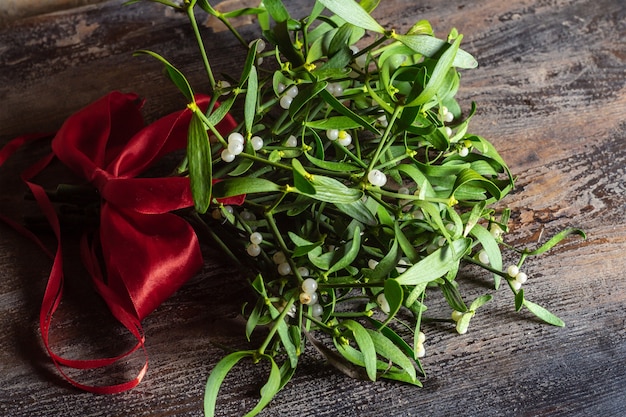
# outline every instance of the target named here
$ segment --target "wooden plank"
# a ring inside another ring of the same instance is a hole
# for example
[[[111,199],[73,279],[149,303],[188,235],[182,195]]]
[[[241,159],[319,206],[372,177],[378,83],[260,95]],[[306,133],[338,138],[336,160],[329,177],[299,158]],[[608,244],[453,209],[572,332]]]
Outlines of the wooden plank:
[[[453,25],[465,34],[464,46],[478,58],[481,67],[463,74],[461,102],[477,101],[479,109],[471,129],[493,141],[519,178],[517,189],[506,201],[513,211],[512,243],[532,245],[566,226],[582,227],[589,233],[588,241],[570,240],[546,256],[527,262],[527,297],[557,312],[568,324],[563,330],[537,323],[528,313],[514,313],[510,294],[503,290],[473,320],[469,334],[458,336],[448,325],[433,325],[428,331],[425,387],[421,389],[386,382],[372,383],[351,380],[326,367],[316,352],[308,352],[294,379],[262,415],[371,416],[463,415],[488,416],[626,415],[626,375],[625,262],[626,236],[625,206],[626,126],[623,116],[626,105],[626,5],[622,0],[540,1],[482,1],[478,6],[460,1],[438,2],[386,0],[375,13],[382,23],[401,32],[419,19],[429,19],[440,37]],[[233,279],[232,267],[217,260],[208,263],[204,271],[144,321],[151,367],[146,379],[132,392],[111,396],[97,396],[70,389],[52,368],[40,345],[37,327],[39,305],[50,263],[38,250],[4,225],[0,225],[0,321],[4,330],[0,340],[0,414],[15,416],[200,416],[204,382],[212,366],[225,354],[219,345],[244,346],[243,327],[237,316],[242,299],[251,295],[244,280]],[[185,105],[182,97],[161,77],[159,65],[149,59],[130,57],[133,50],[149,47],[179,65],[200,90],[203,77],[183,16],[167,13],[158,5],[142,4],[120,9],[120,2],[114,1],[60,13],[22,20],[0,30],[0,144],[19,133],[54,130],[73,111],[113,89],[132,90],[147,98],[148,119]],[[107,314],[102,302],[92,293],[78,265],[69,265],[66,298],[55,320],[52,341],[70,355],[113,354],[130,341]],[[266,370],[256,367],[238,371],[224,388],[219,415],[240,415],[251,406]],[[0,211],[17,214],[28,209],[14,175],[47,151],[31,146],[0,170]],[[224,32],[214,32],[210,49],[215,65],[225,72],[233,68],[243,55]],[[130,376],[143,359],[138,356],[116,374]],[[466,283],[470,295],[485,292],[478,277]],[[240,27],[248,39],[255,35],[252,25]],[[290,4],[295,13],[305,9],[303,0]],[[447,314],[443,304],[432,309]],[[92,382],[104,377],[95,373]]]

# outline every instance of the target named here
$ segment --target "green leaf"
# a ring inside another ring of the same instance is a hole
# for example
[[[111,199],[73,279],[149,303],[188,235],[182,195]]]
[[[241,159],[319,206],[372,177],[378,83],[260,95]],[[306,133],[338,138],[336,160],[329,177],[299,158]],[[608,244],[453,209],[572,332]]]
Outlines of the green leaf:
[[[315,189],[315,194],[300,193],[317,200],[332,203],[350,203],[356,201],[362,196],[362,192],[360,190],[347,187],[342,183],[333,178],[315,174],[309,181]]]
[[[213,417],[215,414],[215,408],[219,389],[228,373],[241,359],[248,357],[253,357],[256,351],[241,351],[237,352],[234,352],[226,356],[218,362],[211,372],[206,384],[204,398],[204,412],[206,417]]]
[[[557,244],[569,236],[573,234],[581,236],[584,239],[586,239],[586,235],[584,231],[580,229],[576,228],[568,228],[563,230],[554,236],[549,240],[538,248],[532,251],[524,252],[528,255],[532,256],[541,254],[549,250]]]
[[[419,106],[429,101],[437,94],[444,82],[449,69],[451,68],[462,38],[462,36],[459,36],[452,45],[450,45],[438,60],[426,85],[421,93],[409,103],[406,104],[406,107]]]
[[[415,354],[413,348],[400,336],[394,331],[385,325],[381,322],[368,316],[368,320],[375,326],[377,330],[381,332],[386,338],[390,340],[398,347],[404,352],[404,354],[410,358],[415,359]]]
[[[328,9],[346,21],[358,27],[380,33],[384,33],[385,29],[364,9],[359,4],[352,0],[317,0]]]
[[[209,138],[205,126],[197,114],[193,112],[188,132],[188,139],[187,154],[189,169],[190,184],[196,210],[201,213],[205,213],[210,203],[212,191],[212,159]]]
[[[463,312],[470,311],[465,304],[461,295],[455,283],[445,278],[439,286],[441,290],[444,297],[452,309],[458,311]]]
[[[484,294],[484,295],[477,297],[471,304],[469,308],[470,311],[475,311],[479,308],[481,307],[492,299],[492,295],[488,294]]]
[[[335,205],[338,210],[345,214],[349,217],[362,223],[367,226],[376,226],[377,224],[376,218],[374,216],[363,202],[359,199],[350,203],[336,203]]]
[[[360,116],[344,105],[335,97],[325,89],[320,92],[320,95],[324,100],[327,103],[336,111],[341,114],[351,119],[359,126],[356,127],[362,127],[370,131],[375,134],[380,135],[380,132],[369,121],[364,118]],[[347,128],[339,126],[345,130]]]
[[[396,279],[389,279],[385,280],[384,287],[384,294],[390,308],[390,313],[389,311],[388,316],[383,324],[385,326],[393,319],[400,309],[402,307],[403,301],[404,292],[401,286]]]
[[[352,119],[352,118],[345,116],[336,116],[328,118],[322,119],[309,121],[305,122],[305,126],[310,128],[323,130],[332,129],[336,129],[345,130],[354,129],[362,127],[361,123]]]
[[[515,295],[515,310],[519,312],[523,306],[524,304],[524,292],[523,288],[520,288]]]
[[[194,102],[194,96],[193,91],[189,83],[183,74],[163,57],[157,53],[147,50],[139,50],[132,55],[136,56],[140,54],[146,54],[151,56],[162,62],[164,64],[166,72],[168,76],[179,90],[183,93],[188,102]]]
[[[354,340],[358,346],[363,356],[364,365],[368,378],[374,382],[376,379],[376,362],[377,358],[375,345],[368,331],[359,323],[353,320],[345,320],[339,325],[351,331]]]
[[[359,226],[355,226],[354,229],[351,240],[345,244],[344,249],[343,255],[337,262],[333,264],[330,268],[325,274],[327,276],[334,272],[340,271],[352,263],[357,256],[361,248],[361,230]]]
[[[412,244],[405,235],[399,225],[398,222],[394,222],[394,226],[395,234],[397,240],[404,254],[408,257],[410,262],[414,263],[418,261],[418,254]]]
[[[312,177],[304,168],[299,160],[293,157],[292,161],[294,185],[300,192],[309,195],[313,195],[317,193],[314,187],[310,182],[308,178]]]
[[[325,89],[328,83],[325,81],[321,81],[307,85],[299,91],[298,95],[294,98],[289,108],[289,113],[291,118],[294,118],[300,109],[309,101],[317,96],[321,91]]]
[[[247,178],[240,178],[226,179],[215,183],[213,187],[214,198],[223,198],[246,194],[269,192],[275,192],[282,191],[282,187],[269,180],[261,178],[245,177]]]
[[[270,372],[267,382],[260,390],[261,396],[260,400],[254,408],[243,417],[251,417],[255,416],[263,410],[280,390],[281,384],[281,373],[277,365],[272,357],[264,354],[259,356],[269,361],[271,365]]]
[[[396,267],[399,257],[399,250],[398,240],[394,239],[391,247],[389,250],[379,262],[373,270],[365,270],[364,273],[370,280],[374,281],[378,281],[388,276],[391,271]]]
[[[331,171],[340,172],[348,172],[361,171],[362,168],[346,162],[330,161],[319,159],[305,152],[305,157],[312,163],[317,167]]]
[[[396,364],[408,374],[413,381],[417,380],[416,370],[410,359],[404,354],[400,348],[395,345],[392,341],[379,332],[374,330],[366,329],[374,344],[377,354]]]
[[[258,97],[258,85],[257,72],[255,67],[252,67],[248,77],[247,88],[244,105],[244,118],[245,128],[249,138],[250,137],[256,113]]]
[[[524,299],[523,305],[536,316],[545,322],[552,325],[560,327],[564,327],[565,323],[558,317],[543,307],[539,305]]]
[[[287,21],[290,17],[289,13],[281,0],[264,0],[263,4],[270,15],[276,22],[283,22]]]
[[[459,239],[452,242],[452,244],[441,247],[408,269],[397,278],[398,282],[402,285],[415,285],[426,282],[429,282],[442,276],[458,264],[461,257],[465,254],[471,243],[471,239]]]
[[[498,186],[492,181],[486,178],[479,174],[471,168],[466,168],[457,175],[456,180],[454,184],[454,191],[455,191],[465,185],[469,184],[476,185],[483,188],[487,191],[494,197],[499,200],[502,196],[502,192]]]
[[[433,58],[443,47],[445,47],[449,44],[445,41],[428,35],[420,34],[415,35],[395,35],[394,38],[401,42],[412,50],[422,55]],[[452,63],[453,67],[466,68],[476,68],[479,64],[472,55],[463,50],[459,49]]]
[[[217,107],[214,109],[208,109],[206,113],[211,112],[208,117],[206,122],[212,126],[216,126],[219,122],[223,120],[224,118],[229,112],[236,99],[236,95],[233,95],[224,101]]]
[[[499,245],[497,241],[489,231],[481,225],[476,223],[471,229],[470,234],[476,238],[481,244],[483,249],[487,255],[489,260],[489,264],[496,270],[502,270],[502,257]],[[494,274],[495,289],[498,289],[501,277],[495,273]]]

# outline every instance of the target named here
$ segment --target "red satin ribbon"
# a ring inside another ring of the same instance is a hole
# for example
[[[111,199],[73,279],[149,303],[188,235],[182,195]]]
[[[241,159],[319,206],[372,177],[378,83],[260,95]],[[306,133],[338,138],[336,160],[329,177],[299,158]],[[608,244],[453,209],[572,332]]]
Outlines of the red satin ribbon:
[[[69,117],[52,140],[52,153],[22,173],[21,177],[30,189],[57,238],[56,254],[50,253],[35,235],[6,217],[0,218],[39,244],[54,260],[44,294],[40,315],[40,329],[45,348],[59,371],[71,384],[86,391],[97,393],[116,393],[134,388],[147,372],[148,360],[141,321],[199,270],[203,261],[196,235],[189,224],[170,211],[194,206],[188,178],[178,177],[152,178],[135,178],[165,155],[186,146],[191,113],[189,109],[173,113],[145,127],[140,111],[141,103],[136,95],[113,92]],[[50,347],[49,338],[52,317],[60,302],[63,289],[63,260],[59,219],[44,189],[30,180],[47,166],[54,156],[81,177],[98,189],[101,197],[100,226],[94,239],[85,234],[81,239],[81,256],[97,290],[106,302],[111,312],[137,339],[137,345],[117,357],[86,360],[70,360],[57,355]],[[65,373],[63,366],[78,369],[91,369],[111,365],[140,348],[144,350],[145,364],[134,379],[116,385],[94,386],[79,383]],[[0,150],[0,165],[23,144],[38,137],[30,136],[15,139]],[[217,127],[220,132],[228,133],[237,125],[228,115]],[[200,95],[196,102],[205,110],[210,98]],[[243,195],[221,202],[234,205],[243,203]],[[103,259],[106,272],[101,271],[100,259]]]

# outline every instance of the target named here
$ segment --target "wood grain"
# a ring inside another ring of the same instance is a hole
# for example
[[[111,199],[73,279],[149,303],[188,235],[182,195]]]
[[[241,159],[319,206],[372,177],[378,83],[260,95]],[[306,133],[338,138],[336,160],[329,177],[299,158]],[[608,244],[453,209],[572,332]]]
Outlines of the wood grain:
[[[504,201],[513,210],[511,242],[532,246],[566,226],[585,228],[588,240],[571,239],[547,255],[527,262],[527,298],[550,308],[568,323],[562,330],[541,324],[525,312],[515,313],[509,292],[501,291],[473,321],[470,333],[459,337],[449,325],[432,325],[427,331],[426,378],[423,389],[385,382],[371,383],[351,380],[327,367],[315,352],[308,352],[292,382],[278,395],[262,416],[452,416],[626,416],[626,321],[625,317],[626,183],[626,3],[620,0],[510,0],[432,2],[404,0],[386,0],[374,13],[384,25],[402,31],[419,19],[429,19],[440,37],[454,26],[465,34],[464,47],[479,59],[480,68],[464,72],[460,100],[467,108],[473,99],[479,106],[470,129],[492,140],[519,178],[515,192]],[[220,346],[245,346],[239,311],[242,300],[250,295],[246,281],[215,256],[202,272],[144,321],[151,367],[145,380],[133,391],[113,396],[97,396],[71,389],[57,374],[41,348],[37,327],[39,305],[50,263],[42,253],[4,225],[0,225],[0,373],[0,416],[201,416],[203,385],[210,370],[224,353]],[[132,51],[147,47],[168,57],[189,75],[194,85],[202,86],[202,74],[184,17],[166,12],[163,6],[144,4],[121,8],[118,0],[18,21],[0,30],[0,144],[20,133],[55,130],[70,113],[111,90],[135,91],[147,98],[148,119],[178,108],[185,103],[161,75],[159,65],[147,58],[132,58]],[[130,342],[91,290],[79,265],[69,265],[66,296],[54,323],[53,342],[67,355],[114,354]],[[15,174],[46,152],[45,147],[30,146],[0,169],[0,211],[14,216],[30,209]],[[258,367],[237,371],[221,393],[219,415],[236,416],[251,408],[266,369]],[[224,72],[234,69],[243,56],[225,32],[214,31],[210,50],[215,67]],[[468,271],[466,284],[469,295],[483,292],[484,280]],[[143,359],[137,356],[107,378],[131,375]],[[289,2],[294,15],[302,15],[308,1]],[[250,39],[257,35],[253,27],[242,22],[241,31]],[[97,373],[86,377],[93,381],[108,377]]]

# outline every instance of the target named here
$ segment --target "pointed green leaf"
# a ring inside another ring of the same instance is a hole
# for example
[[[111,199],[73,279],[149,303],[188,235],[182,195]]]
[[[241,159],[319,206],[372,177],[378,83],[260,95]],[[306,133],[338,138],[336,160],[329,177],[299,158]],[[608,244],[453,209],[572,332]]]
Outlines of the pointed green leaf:
[[[168,76],[176,86],[183,94],[189,103],[194,102],[194,96],[193,91],[189,83],[183,74],[163,57],[158,54],[148,50],[140,50],[132,54],[135,56],[141,54],[146,54],[151,56],[162,62],[164,64],[166,72]]]
[[[319,0],[325,7],[346,21],[358,27],[380,33],[385,33],[384,29],[366,10],[353,0]]]
[[[562,327],[566,324],[558,317],[543,307],[539,305],[524,299],[523,305],[536,316],[545,322],[555,326]]]
[[[339,325],[351,331],[354,340],[358,346],[363,356],[364,365],[368,378],[374,382],[376,379],[376,363],[377,359],[375,346],[373,341],[367,330],[359,323],[353,320],[345,320]]]
[[[247,88],[244,105],[244,120],[246,132],[250,138],[256,113],[258,97],[258,83],[256,67],[252,67],[249,74],[247,84]]]
[[[268,180],[260,178],[245,177],[247,178],[240,178],[226,179],[215,183],[213,187],[214,198],[223,198],[246,194],[269,192],[277,192],[283,190],[280,186]]]
[[[445,41],[428,35],[420,34],[416,34],[414,35],[395,35],[394,38],[401,42],[412,50],[422,55],[429,57],[433,57],[444,47],[449,44]],[[476,68],[479,64],[472,55],[463,50],[459,49],[452,63],[453,67],[466,68]]]
[[[194,202],[195,209],[200,213],[205,213],[209,206],[212,192],[212,159],[209,138],[205,126],[199,117],[193,112],[188,132],[188,139],[187,154],[189,169],[190,184]]]
[[[438,249],[408,269],[397,278],[398,282],[402,285],[415,285],[426,282],[429,282],[444,275],[451,269],[457,265],[461,257],[465,254],[471,243],[471,239],[460,239],[453,241],[451,245],[447,245]]]
[[[241,351],[239,352],[234,352],[226,356],[218,362],[211,372],[206,384],[204,398],[204,410],[205,416],[210,417],[215,416],[215,408],[219,389],[228,373],[239,361],[246,357],[252,357],[255,353],[255,351]]]
[[[415,367],[411,361],[402,351],[399,347],[398,347],[390,340],[378,331],[367,329],[367,331],[373,342],[377,353],[381,356],[396,364],[409,375],[412,380],[416,380],[417,378]]]

